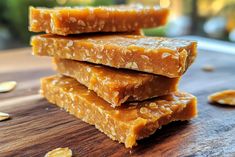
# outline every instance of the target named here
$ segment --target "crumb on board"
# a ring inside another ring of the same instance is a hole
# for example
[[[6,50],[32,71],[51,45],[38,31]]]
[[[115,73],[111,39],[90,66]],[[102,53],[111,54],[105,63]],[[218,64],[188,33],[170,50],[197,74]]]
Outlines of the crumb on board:
[[[10,92],[11,91],[16,87],[17,83],[16,81],[8,81],[4,82],[0,82],[0,93]]]
[[[212,103],[215,102],[213,103],[217,103],[227,105],[232,105],[232,106],[234,105],[235,107],[235,90],[223,90],[225,91],[220,91],[212,94],[208,96],[208,101]]]
[[[209,65],[204,65],[202,68],[203,71],[207,72],[211,72],[215,70],[215,67],[212,65],[211,65],[207,64]]]
[[[72,157],[72,150],[67,147],[65,148],[57,148],[48,152],[45,156],[46,157]]]
[[[0,112],[0,121],[4,121],[5,120],[10,119],[10,115],[8,113]]]

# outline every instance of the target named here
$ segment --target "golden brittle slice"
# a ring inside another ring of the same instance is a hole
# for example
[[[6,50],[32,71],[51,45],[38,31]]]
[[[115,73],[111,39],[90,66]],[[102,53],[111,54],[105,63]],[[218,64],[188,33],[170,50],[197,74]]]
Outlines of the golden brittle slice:
[[[38,8],[30,7],[29,12],[29,30],[35,32],[44,32],[61,35],[76,34],[91,32],[132,32],[141,28],[148,28],[160,26],[164,25],[167,21],[169,10],[165,8],[141,6],[139,5],[133,5],[129,6],[121,5],[123,6],[95,7],[78,7],[44,8]]]
[[[176,77],[180,77],[193,62],[197,54],[196,46],[197,48],[197,43],[192,41],[158,37],[147,37],[139,35],[108,35],[100,34],[98,35],[90,35],[76,36],[78,35],[62,37],[55,35],[42,35],[34,36],[31,41],[31,44],[33,48],[33,54],[41,56],[52,56],[60,58],[91,62],[92,63],[101,64],[117,68],[123,68],[141,71],[166,76],[171,78]]]
[[[147,101],[127,104],[113,109],[110,104],[97,96],[95,92],[89,90],[84,86],[80,84],[74,79],[68,77],[53,76],[41,79],[41,88],[43,96],[50,102],[57,105],[72,114],[86,122],[93,125],[102,132],[103,132],[112,139],[125,144],[125,146],[129,148],[135,146],[137,140],[147,137],[154,133],[160,127],[174,121],[182,120],[182,121],[191,119],[197,115],[197,107],[196,98],[190,94],[182,92],[175,92],[169,95],[160,97]]]
[[[208,100],[213,103],[213,102],[221,104],[230,105],[235,105],[235,90],[225,90],[223,91],[217,92],[208,96]]]
[[[96,65],[84,62],[80,62],[78,61],[54,58],[55,67],[58,72],[64,75],[69,76],[74,78],[82,84],[88,87],[88,89],[95,91],[97,94],[99,96],[108,102],[112,104],[112,108],[113,107],[119,106],[125,102],[132,101],[138,101],[147,99],[163,95],[166,95],[177,90],[178,84],[180,78],[168,78],[163,76],[159,76],[151,74],[142,73],[134,71],[121,69],[117,69],[104,66],[100,65]]]

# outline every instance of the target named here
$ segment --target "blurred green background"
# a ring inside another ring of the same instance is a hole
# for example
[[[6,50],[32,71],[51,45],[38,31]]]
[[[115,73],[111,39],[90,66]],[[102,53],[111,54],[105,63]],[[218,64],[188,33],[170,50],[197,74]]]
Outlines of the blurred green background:
[[[235,42],[235,0],[1,0],[0,3],[0,49],[7,49],[12,48],[29,46],[29,41],[30,37],[33,33],[28,32],[28,7],[31,6],[51,7],[60,6],[101,6],[106,5],[121,4],[140,3],[146,5],[159,5],[162,7],[168,7],[172,9],[169,21],[167,25],[163,27],[159,28],[145,29],[144,31],[146,35],[155,36],[177,36],[192,35],[203,36],[233,42]]]

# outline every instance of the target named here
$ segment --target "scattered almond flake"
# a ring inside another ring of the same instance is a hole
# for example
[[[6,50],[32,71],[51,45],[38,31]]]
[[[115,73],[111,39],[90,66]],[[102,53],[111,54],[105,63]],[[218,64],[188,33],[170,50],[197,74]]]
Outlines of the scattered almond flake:
[[[181,66],[177,71],[177,72],[181,72],[182,68]]]
[[[129,45],[128,47],[129,51],[138,51],[139,49],[139,47],[135,45],[131,44],[133,45]]]
[[[6,113],[0,112],[0,121],[2,121],[6,120],[10,118],[10,115]]]
[[[73,93],[68,93],[72,101],[74,102],[75,100]]]
[[[98,55],[96,56],[98,59],[102,59],[104,57],[102,55]]]
[[[70,17],[69,20],[74,23],[75,22],[77,21],[75,17]]]
[[[145,55],[141,55],[141,59],[142,58],[146,60],[149,60],[149,57]]]
[[[150,107],[157,107],[157,104],[152,102],[152,103],[149,104]]]
[[[162,54],[162,58],[165,58],[171,55],[170,53],[165,52]]]
[[[87,72],[91,72],[91,68],[89,67],[87,67]]]
[[[46,157],[72,157],[72,150],[67,147],[65,148],[57,148],[53,150],[48,152],[45,156]]]
[[[217,103],[226,105],[230,105],[235,106],[235,90],[223,90],[225,91],[220,91],[212,94],[208,96],[208,101],[212,103],[214,102]]]
[[[69,84],[71,82],[66,81],[62,82],[65,84]]]
[[[211,72],[215,70],[214,66],[210,65],[204,65],[202,68],[203,71],[207,72]]]
[[[125,67],[126,68],[134,69],[138,69],[138,65],[134,62],[130,62],[126,64]]]
[[[72,92],[74,89],[71,87],[69,90],[69,92]]]
[[[0,85],[0,93],[3,92],[1,93],[5,92],[9,92],[15,88],[17,84],[17,82],[15,81],[8,81],[4,82],[1,82]]]
[[[51,18],[50,22],[50,26],[53,31],[54,29],[54,25],[53,18]],[[49,33],[49,30],[45,30],[48,31]]]
[[[38,21],[34,19],[32,20],[32,24],[38,23]]]
[[[172,57],[171,55],[172,59],[178,60],[179,58],[179,56],[177,55],[172,55]]]
[[[67,47],[69,47],[73,46],[73,41],[70,40],[67,44]]]
[[[77,21],[78,25],[83,26],[85,27],[86,25],[84,21],[80,20]]]
[[[52,84],[55,85],[58,83],[58,80],[52,80]]]
[[[113,93],[116,98],[119,94],[119,93],[120,92],[116,91]]]
[[[140,109],[140,113],[144,114],[148,113],[148,109],[145,107],[141,107]]]

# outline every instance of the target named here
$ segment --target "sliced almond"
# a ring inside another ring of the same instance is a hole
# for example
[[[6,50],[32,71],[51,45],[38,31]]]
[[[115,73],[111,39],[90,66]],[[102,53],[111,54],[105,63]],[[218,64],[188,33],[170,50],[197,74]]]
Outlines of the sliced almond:
[[[57,148],[53,150],[48,152],[45,156],[46,157],[72,157],[72,150],[67,147],[65,148]]]
[[[10,118],[10,115],[6,113],[0,112],[0,121],[2,121],[6,120]]]
[[[5,82],[1,82],[0,85],[0,93],[4,92],[8,92],[14,89],[15,88],[17,83],[14,81],[7,81]]]
[[[209,102],[213,102],[221,104],[230,105],[234,105],[235,107],[235,90],[225,90],[223,91],[217,92],[208,96],[208,98]]]
[[[204,65],[202,68],[203,71],[207,72],[211,72],[215,70],[214,66],[210,65]]]

